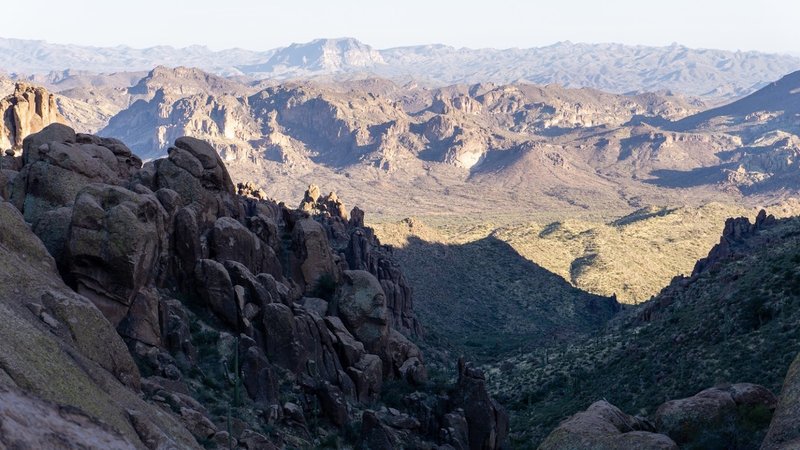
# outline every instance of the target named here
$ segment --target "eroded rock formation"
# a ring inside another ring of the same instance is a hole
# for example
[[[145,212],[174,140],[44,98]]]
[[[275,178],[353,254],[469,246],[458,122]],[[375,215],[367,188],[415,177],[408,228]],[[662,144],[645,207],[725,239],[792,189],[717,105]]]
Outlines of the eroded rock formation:
[[[236,191],[218,152],[204,141],[180,137],[165,158],[143,164],[120,141],[75,133],[62,125],[52,125],[24,140],[22,166],[13,176],[10,202],[2,205],[13,213],[4,223],[11,222],[49,263],[54,282],[64,281],[76,291],[61,288],[83,304],[113,344],[100,352],[81,340],[87,334],[72,322],[68,311],[50,294],[30,307],[47,327],[71,330],[75,344],[122,383],[143,392],[144,398],[170,412],[169,421],[199,441],[243,448],[262,448],[311,445],[319,436],[360,420],[368,436],[397,449],[411,445],[428,447],[460,441],[460,448],[501,448],[504,444],[508,426],[506,413],[487,395],[482,373],[462,362],[458,382],[451,395],[432,397],[419,391],[408,397],[402,411],[392,408],[370,413],[365,407],[379,405],[386,381],[403,384],[411,392],[428,381],[424,358],[413,339],[420,330],[413,313],[411,289],[391,256],[391,249],[380,245],[358,208],[349,213],[333,192],[325,197],[310,189],[307,206],[295,211],[256,194],[254,186],[243,185]],[[118,433],[136,429],[130,440],[137,447],[162,448],[170,442],[158,417],[132,411],[111,427]],[[269,436],[258,433],[267,424],[275,429]],[[98,345],[103,333],[91,336],[90,344]],[[83,410],[91,418],[99,418],[90,407]],[[423,406],[432,402],[440,405],[433,409]]]
[[[54,96],[41,87],[36,87],[22,83],[17,83],[12,94],[0,100],[0,116],[2,120],[0,124],[0,151],[10,150],[21,150],[24,138],[31,134],[39,131],[51,123],[65,123],[63,116],[59,113]]]

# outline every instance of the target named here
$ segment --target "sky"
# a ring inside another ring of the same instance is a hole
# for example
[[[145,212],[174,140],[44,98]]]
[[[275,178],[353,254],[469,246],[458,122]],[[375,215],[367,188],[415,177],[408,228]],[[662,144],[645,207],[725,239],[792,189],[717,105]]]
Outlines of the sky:
[[[0,8],[3,18],[17,18],[3,21],[0,37],[45,40],[52,43],[104,46],[127,45],[132,47],[205,45],[215,50],[237,47],[253,50],[265,50],[319,38],[354,37],[379,49],[399,46],[439,43],[460,47],[522,48],[543,46],[562,41],[597,43],[602,42],[660,46],[678,43],[689,47],[761,51],[800,54],[800,27],[796,25],[800,12],[800,0],[659,0],[551,0],[547,1],[527,0],[395,0],[391,2],[380,0],[282,0],[138,0],[128,1],[102,0],[33,0],[15,1],[5,0]]]

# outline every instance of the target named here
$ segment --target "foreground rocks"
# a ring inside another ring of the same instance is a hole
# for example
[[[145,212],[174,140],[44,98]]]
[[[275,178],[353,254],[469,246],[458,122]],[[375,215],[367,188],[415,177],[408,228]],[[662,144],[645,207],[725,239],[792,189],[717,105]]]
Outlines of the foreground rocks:
[[[776,410],[765,439],[761,447],[762,450],[787,450],[800,448],[800,354],[794,361],[789,369],[785,379]]]
[[[747,448],[757,446],[762,438],[777,401],[774,395],[764,387],[747,383],[741,383],[725,387],[717,387],[705,390],[691,397],[667,402],[661,405],[655,413],[655,423],[658,430],[672,438],[676,443],[686,448]]]
[[[322,435],[338,435],[342,429],[361,421],[366,438],[360,445],[387,448],[454,446],[458,448],[502,448],[509,426],[505,412],[487,395],[483,375],[466,363],[459,364],[459,378],[451,394],[435,396],[413,391],[428,384],[424,357],[413,340],[420,330],[413,312],[412,291],[391,255],[391,249],[380,245],[357,208],[349,213],[334,193],[323,197],[311,189],[301,211],[270,201],[254,186],[239,186],[239,196],[218,153],[205,142],[190,138],[178,138],[166,158],[142,164],[120,141],[75,133],[65,126],[52,125],[23,141],[22,167],[12,177],[9,203],[3,202],[3,226],[17,232],[5,240],[4,270],[15,269],[14,258],[47,262],[36,286],[59,285],[58,294],[29,288],[23,310],[40,330],[50,330],[72,345],[128,394],[117,397],[148,400],[111,401],[110,434],[141,448],[193,448],[198,441],[224,447],[251,448],[314,447]],[[100,394],[76,400],[32,390],[50,400],[73,405],[91,421],[108,417],[86,402]],[[398,408],[380,407],[384,386],[391,381],[411,393]],[[23,372],[8,371],[9,385],[30,386],[22,377],[34,376],[40,369],[32,367]],[[30,273],[7,272],[3,289],[13,289],[12,278],[31,278]],[[6,358],[39,355],[38,348],[33,354],[11,353]],[[272,430],[267,436],[258,432],[266,426]]]
[[[31,231],[20,212],[7,202],[0,202],[0,221],[3,231],[0,235],[0,384],[0,448],[53,448],[56,443],[64,448],[142,448],[147,446],[142,434],[146,428],[148,435],[164,437],[162,441],[178,448],[199,448],[194,438],[173,416],[140,398],[141,374],[123,340],[111,324],[91,301],[68,288],[58,275],[55,262],[43,244]],[[130,420],[132,416],[143,417],[137,424]]]
[[[777,400],[769,390],[761,386],[747,383],[740,383],[707,389],[691,397],[666,402],[657,408],[652,422],[644,418],[629,416],[606,401],[599,401],[593,404],[585,411],[576,414],[563,422],[547,438],[539,448],[543,450],[560,449],[679,449],[709,449],[758,448],[769,425]],[[793,426],[798,425],[795,417],[786,421]],[[770,429],[781,427],[776,421]]]
[[[655,433],[652,424],[644,420],[627,415],[606,401],[598,401],[590,406],[586,411],[577,414],[568,419],[549,435],[539,448],[543,450],[555,450],[580,449],[593,450],[630,449],[634,448],[645,450],[677,450],[678,446],[667,436]]]

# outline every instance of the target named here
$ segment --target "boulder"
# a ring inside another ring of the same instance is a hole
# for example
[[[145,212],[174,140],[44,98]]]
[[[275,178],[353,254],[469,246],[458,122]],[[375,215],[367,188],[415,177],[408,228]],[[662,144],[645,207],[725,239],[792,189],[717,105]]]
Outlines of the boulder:
[[[73,208],[69,207],[61,207],[46,212],[42,214],[41,219],[37,222],[33,228],[34,233],[40,238],[45,245],[48,251],[55,259],[61,273],[68,273],[69,269],[67,246],[71,221],[73,213]]]
[[[357,400],[363,404],[367,404],[378,399],[380,395],[383,381],[382,362],[378,355],[365,354],[351,367],[347,367],[347,372],[355,384],[356,394]]]
[[[599,401],[594,403],[585,411],[578,413],[561,423],[545,440],[540,446],[539,450],[569,450],[576,449],[599,450],[623,450],[627,449],[658,450],[677,450],[678,446],[667,436],[660,434],[654,433],[650,424],[637,418],[628,415],[606,401]]]
[[[265,351],[268,359],[277,365],[297,374],[304,369],[302,357],[303,350],[296,338],[295,322],[293,312],[287,305],[276,303],[266,304],[263,314],[263,326],[265,334]]]
[[[227,260],[223,264],[229,275],[233,284],[243,286],[246,302],[254,304],[261,308],[268,303],[277,302],[280,300],[280,296],[263,285],[262,281],[263,277],[259,278],[251,273],[246,266],[238,262],[231,260]]]
[[[18,171],[8,169],[4,165],[0,163],[0,201],[6,200],[10,199],[13,186],[13,181],[16,177],[18,175]]]
[[[278,447],[269,441],[267,437],[251,430],[245,430],[239,439],[239,444],[247,450],[278,450]]]
[[[352,270],[365,270],[373,274],[380,282],[386,296],[390,323],[391,327],[409,335],[416,335],[420,333],[420,327],[413,310],[412,289],[398,264],[394,262],[386,250],[382,248],[371,229],[355,228],[350,234],[345,253],[348,266]],[[360,219],[363,227],[363,211]]]
[[[321,387],[318,389],[317,394],[323,414],[336,426],[342,427],[348,423],[348,405],[342,390],[328,382],[323,382]]]
[[[69,128],[58,125],[51,125],[38,134],[32,135],[25,139],[23,154],[25,165],[15,179],[11,197],[12,201],[24,214],[27,221],[36,224],[46,212],[56,208],[71,205],[80,191],[92,183],[100,183],[123,186],[127,184],[130,174],[141,167],[141,161],[118,141],[77,135]]]
[[[439,434],[440,439],[444,444],[449,445],[456,450],[469,450],[469,442],[468,425],[463,410],[459,409],[457,411],[445,414],[442,420],[442,427]]]
[[[165,212],[153,194],[138,194],[118,186],[94,184],[83,189],[76,198],[68,233],[69,273],[79,293],[91,299],[114,325],[119,325],[142,289],[152,284],[156,277],[161,260],[162,251],[167,248],[167,238],[165,228]]]
[[[0,386],[0,448],[6,448],[20,450],[59,449],[80,449],[99,448],[113,450],[133,450],[138,447],[106,424],[76,409],[62,406],[29,396],[20,391],[8,389]]]
[[[266,245],[248,229],[238,221],[229,217],[222,217],[217,219],[208,236],[209,256],[221,262],[230,260],[239,262],[245,266],[253,273],[268,273],[277,278],[281,278],[283,273],[280,262],[272,248]]]
[[[335,283],[338,278],[336,269],[325,229],[318,223],[312,219],[300,219],[294,225],[292,232],[290,263],[293,279],[302,284],[307,292],[312,289],[317,288],[323,276],[329,277],[331,282]]]
[[[346,367],[353,366],[361,359],[365,352],[364,345],[353,337],[342,322],[340,318],[335,316],[329,316],[324,318],[327,325],[336,338],[336,346],[340,359]]]
[[[399,440],[395,432],[388,426],[382,423],[376,413],[370,410],[366,410],[362,415],[362,424],[359,443],[359,448],[366,450],[390,450],[399,448]]]
[[[197,262],[194,272],[195,276],[195,283],[197,287],[197,294],[204,305],[209,307],[223,322],[232,327],[238,327],[239,311],[234,296],[233,286],[228,272],[224,266],[218,262],[207,259],[202,259]]]
[[[191,341],[191,334],[189,316],[182,302],[174,299],[166,299],[161,301],[162,320],[163,328],[161,333],[163,337],[163,345],[178,361],[184,363],[182,368],[186,368],[193,363],[197,355],[197,351]]]
[[[196,220],[201,229],[211,225],[220,217],[226,216],[238,219],[243,216],[243,210],[237,199],[232,181],[224,164],[214,148],[204,141],[189,137],[181,137],[176,140],[174,146],[168,149],[168,158],[157,160],[152,168],[148,168],[146,173],[140,173],[139,179],[154,191],[163,188],[168,188],[178,193],[183,203],[182,206],[190,206],[196,211]],[[154,167],[156,173],[152,173]]]
[[[390,329],[387,337],[384,353],[387,364],[387,372],[398,376],[412,382],[423,383],[427,380],[427,372],[422,362],[422,355],[418,347],[402,334],[396,330]]]
[[[707,389],[691,397],[666,402],[657,409],[655,415],[655,424],[658,431],[668,436],[683,448],[705,449],[746,448],[759,444],[769,423],[769,419],[777,401],[773,394],[762,386],[743,383]]]
[[[273,219],[263,214],[258,215],[247,218],[247,227],[252,232],[265,244],[271,248],[277,254],[280,252],[281,240],[279,233],[279,228]]]
[[[58,409],[71,424],[80,426],[80,432],[87,438],[97,429],[96,424],[101,422],[122,436],[136,448],[145,448],[145,441],[159,434],[169,436],[175,448],[200,448],[183,426],[168,413],[142,400],[139,393],[140,380],[139,371],[125,343],[112,325],[91,301],[75,292],[63,283],[46,248],[25,223],[22,214],[8,202],[0,202],[0,221],[3,231],[0,235],[0,312],[0,387],[19,387],[28,396],[43,399],[58,404]],[[38,442],[30,434],[31,426],[48,430],[49,413],[33,410],[25,413],[24,440],[10,447],[29,442],[33,448],[52,448],[49,441]],[[14,405],[14,401],[3,397],[0,404],[13,406],[16,419],[23,417],[16,414],[25,409]],[[0,447],[7,445],[2,436],[14,436],[16,432],[8,428],[0,431]],[[133,420],[137,411],[152,426],[147,434],[145,422]],[[98,441],[89,441],[87,448],[106,448]],[[57,446],[71,440],[67,432],[56,442]],[[15,427],[14,422],[3,418],[1,427]]]
[[[246,390],[251,399],[255,402],[262,405],[268,405],[277,404],[278,400],[278,380],[265,356],[257,346],[253,345],[246,349],[242,358],[242,371],[243,383]]]
[[[192,207],[182,207],[175,215],[172,241],[171,268],[182,288],[186,290],[191,289],[194,278],[194,271],[198,260],[208,258],[201,244],[200,230],[197,219],[197,213]]]
[[[760,450],[790,450],[800,448],[800,356],[798,356],[791,365],[784,380],[777,407]]]
[[[357,339],[363,343],[367,351],[374,353],[383,353],[389,334],[386,303],[386,299],[381,286],[377,279],[367,271],[344,271],[342,281],[331,304],[331,310],[333,314],[339,317],[347,328]]]

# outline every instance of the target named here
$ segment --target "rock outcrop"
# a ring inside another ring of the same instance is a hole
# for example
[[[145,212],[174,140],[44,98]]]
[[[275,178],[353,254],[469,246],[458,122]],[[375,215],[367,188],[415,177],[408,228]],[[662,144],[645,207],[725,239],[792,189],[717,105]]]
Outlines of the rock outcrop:
[[[482,374],[464,363],[454,393],[422,401],[440,403],[433,411],[410,399],[406,410],[389,409],[372,414],[364,408],[381,403],[384,384],[391,379],[412,391],[428,381],[422,351],[410,340],[420,331],[412,310],[411,290],[387,248],[380,245],[358,209],[349,214],[335,194],[313,196],[312,207],[296,211],[255,194],[255,187],[239,186],[239,196],[219,155],[211,145],[193,138],[178,138],[166,158],[142,164],[119,140],[79,134],[62,125],[52,125],[24,140],[21,169],[14,177],[10,203],[2,202],[4,228],[10,225],[23,237],[2,235],[0,243],[34,261],[45,260],[46,275],[62,286],[58,292],[29,289],[30,299],[21,310],[34,313],[38,328],[52,330],[127,389],[114,408],[141,389],[147,405],[157,405],[166,412],[153,415],[144,406],[130,407],[109,428],[109,447],[127,442],[148,448],[193,447],[199,441],[238,448],[310,445],[323,427],[329,434],[360,419],[376,443],[383,429],[393,448],[453,443],[485,449],[502,448],[507,437],[508,417],[488,395]],[[49,400],[74,405],[91,420],[104,417],[85,400],[42,395]],[[0,357],[0,382],[5,372],[23,390],[31,384]],[[269,437],[257,433],[265,424],[275,428]],[[313,416],[317,428],[308,427]]]
[[[759,211],[754,223],[751,224],[749,219],[745,217],[731,218],[726,220],[722,235],[718,244],[713,247],[706,258],[698,260],[693,271],[692,275],[696,275],[704,271],[720,265],[719,264],[731,255],[733,246],[738,243],[742,242],[759,231],[776,223],[775,217],[767,214],[763,209]]]
[[[640,449],[645,450],[677,450],[678,446],[669,437],[655,433],[652,424],[644,420],[627,415],[616,407],[605,401],[599,401],[594,403],[585,411],[576,414],[565,421],[554,430],[540,446],[539,450],[567,450],[571,449],[606,450]]]
[[[12,94],[0,100],[0,116],[2,120],[0,124],[0,151],[10,150],[21,150],[24,138],[41,130],[51,123],[65,123],[64,117],[59,113],[54,96],[43,88],[33,86],[23,83],[17,83]]]
[[[31,231],[20,212],[7,202],[0,202],[0,262],[0,346],[0,415],[2,419],[0,446],[12,448],[50,448],[54,444],[52,432],[64,448],[166,448],[170,446],[181,448],[200,448],[189,432],[173,417],[159,408],[143,401],[137,392],[141,383],[141,375],[124,342],[101,312],[91,301],[68,288],[59,277],[55,262],[44,245]]]
[[[745,383],[707,389],[691,397],[666,402],[657,408],[652,422],[644,418],[630,416],[604,400],[593,403],[587,410],[576,414],[560,424],[540,446],[540,450],[563,449],[673,449],[707,449],[756,448],[760,443],[776,404],[776,398],[770,391],[762,386]]]
[[[667,435],[683,448],[748,448],[759,443],[777,401],[774,395],[762,386],[744,383],[723,387],[718,387],[707,389],[689,398],[669,401],[661,405],[655,412],[655,425],[659,432]]]

